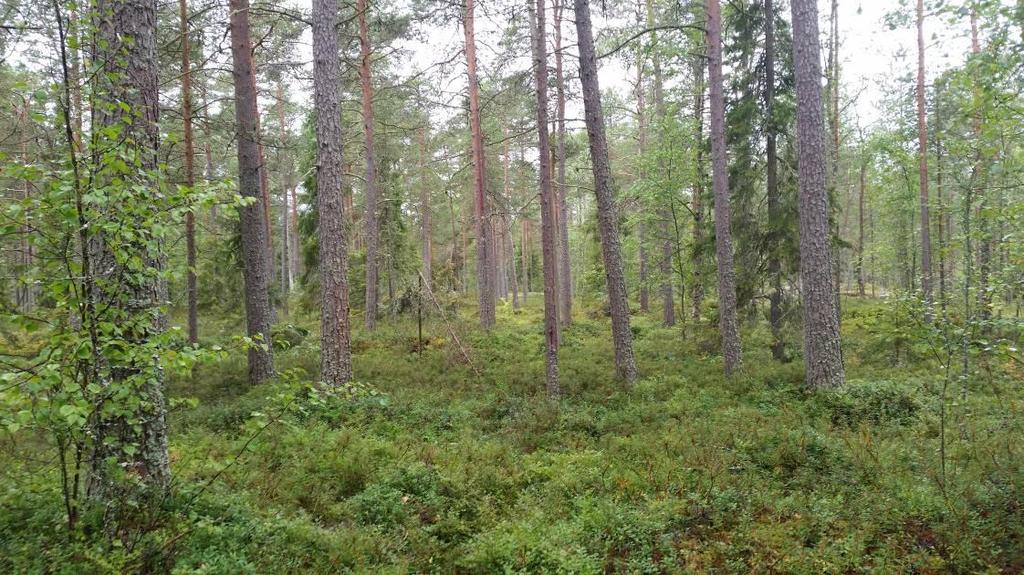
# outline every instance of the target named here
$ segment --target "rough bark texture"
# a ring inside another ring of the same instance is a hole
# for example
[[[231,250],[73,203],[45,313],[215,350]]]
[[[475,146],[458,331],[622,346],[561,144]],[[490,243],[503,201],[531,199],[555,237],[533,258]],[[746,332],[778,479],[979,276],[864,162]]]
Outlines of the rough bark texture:
[[[281,222],[282,229],[281,266],[280,270],[282,307],[283,313],[287,316],[289,312],[289,302],[293,277],[292,275],[293,267],[291,261],[292,244],[294,231],[291,227],[289,192],[293,186],[294,169],[291,163],[284,165],[288,136],[287,132],[285,108],[287,101],[282,80],[279,78],[277,82],[278,141],[279,169],[283,170],[281,194],[282,203]]]
[[[427,168],[427,127],[419,129],[420,163],[420,208],[421,240],[421,256],[423,277],[428,287],[432,289],[433,285],[432,272],[432,230],[430,196],[427,177],[428,173]]]
[[[474,26],[474,0],[466,0],[464,17],[465,47],[467,66],[474,179],[474,207],[476,240],[479,316],[481,328],[489,329],[495,325],[495,301],[493,281],[494,276],[489,219],[485,189],[484,147],[481,126]]]
[[[572,320],[572,282],[568,224],[566,173],[566,102],[562,47],[562,24],[565,0],[556,0],[554,6],[555,28],[554,32],[555,50],[555,78],[557,93],[557,143],[556,147],[557,165],[557,199],[558,245],[559,319],[562,325],[570,325]]]
[[[661,281],[660,290],[662,297],[662,321],[665,326],[675,325],[674,291],[672,281],[672,265],[674,249],[670,231],[671,217],[671,207],[660,205],[657,211],[658,222],[658,233],[661,245],[661,255],[658,268]],[[651,32],[652,47],[653,89],[656,133],[658,140],[657,146],[663,145],[662,139],[667,114],[663,86],[663,76],[656,32]],[[647,28],[656,28],[656,19],[652,0],[645,0]],[[660,203],[671,202],[675,200],[670,196],[666,198],[660,198]],[[659,158],[659,171],[664,172],[666,168]]]
[[[343,167],[342,149],[340,63],[337,32],[338,6],[336,0],[313,0],[314,103],[315,107],[317,205],[319,221],[319,266],[321,297],[321,380],[328,386],[339,386],[350,380],[352,375],[347,271],[348,267],[348,250],[342,189]]]
[[[536,112],[538,137],[540,205],[542,233],[542,253],[544,281],[544,322],[545,344],[546,384],[548,396],[557,400],[561,394],[558,378],[558,273],[556,257],[557,233],[555,219],[556,202],[554,201],[550,157],[547,151],[550,145],[548,132],[547,55],[545,32],[545,0],[536,0],[536,13],[531,15],[536,19],[536,26],[532,32],[536,97],[537,101]]]
[[[192,188],[195,182],[194,167],[194,147],[192,123],[190,40],[188,30],[188,13],[187,0],[179,0],[179,11],[181,46],[181,79],[185,186]],[[186,256],[187,328],[188,341],[195,344],[198,340],[198,320],[197,301],[198,295],[196,271],[196,245],[194,213],[190,210],[186,215],[185,225],[186,229]]]
[[[703,153],[704,145],[704,79],[705,67],[704,58],[694,59],[694,72],[696,88],[694,98],[694,114],[697,127],[696,174],[691,208],[694,220],[692,234],[692,243],[694,247],[693,275],[691,288],[692,316],[694,322],[699,322],[704,295],[704,260],[702,247],[704,240],[704,208],[702,204],[702,197],[704,193],[704,157]]]
[[[928,176],[928,159],[927,126],[925,102],[925,59],[924,18],[923,0],[917,0],[916,9],[917,40],[918,56],[916,96],[918,139],[918,166],[920,202],[920,232],[922,256],[921,263],[921,283],[926,309],[926,320],[931,321],[931,308],[933,303],[930,228]]]
[[[356,6],[359,28],[360,56],[360,72],[362,107],[362,119],[365,141],[365,163],[366,173],[364,230],[366,246],[365,326],[369,331],[375,329],[379,295],[379,266],[378,262],[379,234],[377,211],[378,195],[374,143],[374,127],[373,94],[371,71],[371,49],[366,18],[367,5],[365,0],[357,0]]]
[[[858,289],[858,296],[865,297],[864,255],[865,241],[865,217],[866,183],[866,173],[867,165],[866,161],[862,160],[860,168],[858,200],[858,236],[856,269]]]
[[[820,80],[821,72],[817,5],[815,0],[791,0],[793,28],[793,57],[796,82],[800,241],[800,273],[803,302],[804,342],[807,384],[814,388],[828,388],[840,386],[845,382],[836,301],[833,292],[832,265],[829,246],[828,202],[825,185],[826,144]]]
[[[649,312],[649,256],[647,248],[647,228],[642,206],[639,206],[640,212],[637,225],[639,268],[639,303],[641,312]],[[647,151],[647,115],[644,83],[643,78],[643,64],[638,62],[637,67],[637,84],[636,88],[638,129],[638,157],[643,158]],[[642,163],[637,175],[638,179],[643,180],[646,176]]]
[[[230,28],[235,102],[236,130],[240,195],[256,200],[240,209],[241,237],[247,330],[249,337],[261,338],[265,346],[254,346],[248,350],[249,382],[254,385],[271,377],[274,371],[271,343],[272,309],[268,292],[271,276],[268,264],[269,242],[259,179],[260,165],[257,146],[256,100],[257,96],[252,65],[252,48],[249,27],[249,0],[231,0]]]
[[[617,375],[630,383],[637,378],[637,368],[633,350],[627,297],[621,252],[618,224],[618,211],[612,185],[604,118],[597,75],[598,71],[591,24],[589,0],[574,0],[574,5],[580,60],[580,72],[591,161],[593,170],[599,229],[612,324],[612,335]]]
[[[96,4],[96,34],[99,39],[92,61],[102,63],[96,86],[93,126],[118,126],[123,147],[139,159],[141,170],[130,184],[156,189],[158,182],[153,181],[152,174],[158,167],[159,129],[157,30],[157,8],[155,0],[102,0]],[[148,377],[132,391],[138,393],[141,405],[137,414],[140,425],[131,425],[122,418],[106,416],[100,404],[91,424],[93,450],[89,457],[86,490],[88,495],[107,504],[116,504],[124,485],[112,479],[107,458],[114,457],[124,470],[138,477],[146,486],[162,490],[168,487],[170,479],[164,383],[158,368],[151,370],[157,377]],[[82,250],[96,255],[82,262],[89,263],[87,273],[95,279],[98,292],[86,296],[93,304],[118,306],[121,314],[130,321],[154,315],[158,318],[150,325],[145,319],[125,326],[124,338],[131,343],[141,343],[166,327],[162,312],[155,311],[166,299],[165,286],[146,273],[142,279],[134,277],[120,278],[123,268],[115,261],[113,252],[102,233],[94,232]],[[104,387],[136,375],[139,366],[128,359],[129,365],[110,365],[110,378],[94,378]],[[148,253],[144,238],[134,248],[149,267],[162,268],[162,253]],[[94,366],[97,370],[106,359],[97,356]],[[136,452],[129,454],[121,448],[133,444]]]
[[[770,242],[767,266],[770,284],[769,303],[769,315],[772,338],[771,348],[773,357],[776,361],[785,361],[785,348],[782,336],[782,279],[779,242],[782,226],[777,171],[778,166],[777,149],[777,137],[774,113],[775,107],[775,12],[772,0],[764,0],[765,22],[765,98],[767,107],[766,114],[766,181]]]
[[[726,374],[730,374],[739,366],[741,359],[741,347],[737,320],[735,278],[731,232],[730,205],[725,136],[725,120],[722,60],[721,15],[719,0],[707,0],[707,33],[709,65],[712,167],[718,279],[719,306],[719,327],[722,338],[722,349]]]

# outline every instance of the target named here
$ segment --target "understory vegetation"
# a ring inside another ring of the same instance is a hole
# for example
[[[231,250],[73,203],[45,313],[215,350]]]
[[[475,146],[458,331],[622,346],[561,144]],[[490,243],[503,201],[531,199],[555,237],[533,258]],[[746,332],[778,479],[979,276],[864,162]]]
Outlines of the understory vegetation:
[[[106,541],[97,516],[86,517],[69,533],[54,461],[31,458],[45,439],[25,431],[0,433],[0,571],[7,573],[114,573],[119,572],[228,573],[1013,573],[1024,569],[1024,477],[1021,452],[1024,367],[1013,356],[976,350],[976,366],[961,400],[960,379],[947,379],[926,324],[900,324],[912,315],[897,301],[843,299],[847,386],[827,392],[806,389],[802,361],[772,362],[767,325],[748,323],[742,332],[748,348],[741,370],[728,380],[722,374],[716,326],[662,328],[653,316],[635,316],[633,329],[641,379],[630,390],[614,379],[607,321],[598,307],[581,314],[561,339],[562,401],[544,398],[543,337],[538,296],[521,312],[498,306],[499,326],[489,333],[473,330],[469,304],[452,323],[455,341],[438,315],[427,317],[421,346],[414,317],[385,322],[372,334],[354,332],[354,382],[336,390],[314,386],[320,353],[313,318],[296,319],[276,337],[279,376],[265,386],[247,386],[244,354],[225,354],[170,382],[172,488],[157,510],[141,513],[131,537]],[[231,346],[231,339],[211,336],[205,344]],[[224,333],[238,330],[224,318]]]

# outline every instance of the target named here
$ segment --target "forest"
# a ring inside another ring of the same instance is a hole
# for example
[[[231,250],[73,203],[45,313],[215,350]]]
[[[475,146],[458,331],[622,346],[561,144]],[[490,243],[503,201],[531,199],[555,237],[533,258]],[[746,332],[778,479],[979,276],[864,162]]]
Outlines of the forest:
[[[0,574],[534,574],[911,574],[1024,574],[1024,0],[34,0],[0,1]]]

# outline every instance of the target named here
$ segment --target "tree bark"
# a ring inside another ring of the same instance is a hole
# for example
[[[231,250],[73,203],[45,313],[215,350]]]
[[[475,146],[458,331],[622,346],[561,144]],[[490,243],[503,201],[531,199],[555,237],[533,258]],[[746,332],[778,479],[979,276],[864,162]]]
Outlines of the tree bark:
[[[712,166],[716,243],[716,253],[719,288],[719,326],[722,337],[722,349],[726,374],[730,375],[739,367],[741,360],[741,345],[737,321],[735,278],[731,232],[730,202],[725,139],[725,115],[722,60],[721,15],[719,0],[707,0],[707,32],[710,91]]]
[[[925,319],[930,322],[932,318],[932,307],[933,303],[929,203],[928,176],[928,155],[927,126],[925,100],[925,53],[923,0],[917,0],[916,7],[917,40],[918,56],[916,96],[918,139],[918,166],[920,206],[921,268],[921,283],[925,306]]]
[[[181,65],[182,75],[181,79],[185,186],[191,189],[195,185],[194,166],[194,148],[192,124],[190,41],[188,29],[188,13],[187,0],[179,0],[179,9],[181,48]],[[188,342],[195,344],[198,340],[198,297],[196,269],[196,245],[194,213],[190,209],[185,215],[186,255],[187,329]]]
[[[370,65],[371,49],[366,18],[367,5],[365,0],[357,0],[356,7],[359,29],[360,53],[360,72],[362,107],[362,120],[365,138],[366,152],[365,160],[366,174],[364,231],[366,246],[365,326],[368,331],[375,330],[379,295],[379,267],[378,263],[379,233],[377,210],[378,195],[374,143],[373,89]]]
[[[598,222],[611,316],[612,334],[617,375],[629,383],[634,382],[638,374],[633,349],[627,295],[621,252],[618,224],[618,211],[612,185],[605,126],[598,81],[598,71],[591,24],[589,0],[574,0],[580,62],[580,72],[588,136],[594,180],[598,217]]]
[[[292,282],[291,246],[294,232],[291,227],[289,192],[292,188],[294,172],[291,164],[285,166],[284,157],[286,150],[288,136],[287,132],[285,106],[287,101],[282,80],[279,78],[277,82],[278,142],[279,169],[283,172],[281,193],[282,203],[281,221],[282,229],[281,262],[281,287],[282,309],[285,316],[289,315],[289,304]]]
[[[152,201],[159,201],[158,182],[154,174],[159,168],[157,9],[155,0],[100,0],[96,5],[96,41],[92,61],[101,66],[94,88],[93,124],[100,133],[105,126],[119,129],[117,141],[109,144],[124,147],[124,154],[139,160],[138,174],[122,174],[131,180],[122,185],[151,190]],[[108,459],[113,457],[122,470],[140,479],[145,486],[162,492],[169,486],[170,476],[164,383],[159,366],[145,365],[149,359],[132,357],[108,359],[94,349],[95,382],[105,387],[113,384],[132,385],[129,393],[138,395],[137,426],[128,423],[124,416],[105,413],[110,394],[103,394],[90,423],[93,447],[88,461],[87,494],[106,505],[123,505],[124,484],[114,479]],[[142,344],[167,327],[164,313],[158,308],[166,302],[166,284],[148,274],[133,273],[115,260],[114,250],[135,252],[149,269],[163,269],[162,247],[151,253],[149,229],[139,229],[140,239],[118,238],[116,249],[103,231],[91,230],[84,224],[82,234],[89,233],[81,245],[85,273],[99,282],[89,282],[99,290],[86,294],[87,305],[96,314],[81,314],[83,324],[101,320],[104,307],[117,307],[114,317],[124,322],[121,335],[130,346]],[[144,369],[150,374],[139,384],[124,383]],[[109,376],[98,372],[109,361]],[[135,446],[135,453],[127,453],[122,447]],[[94,149],[94,161],[101,161],[100,153]],[[106,212],[116,219],[117,207]]]
[[[647,226],[645,220],[647,215],[641,206],[637,226],[637,236],[639,256],[639,304],[641,312],[649,312],[649,270],[649,257],[647,249]],[[643,80],[643,64],[638,57],[637,68],[637,85],[636,90],[638,126],[638,152],[641,163],[641,167],[638,173],[638,177],[641,181],[647,177],[642,165],[643,159],[647,152],[647,114],[645,96],[645,88]]]
[[[341,110],[340,60],[338,46],[338,3],[333,0],[314,0],[312,6],[313,18],[314,101],[317,154],[316,158],[317,202],[319,225],[319,266],[321,297],[321,379],[327,386],[341,386],[352,378],[348,290],[348,248],[342,188],[343,172]]]
[[[786,359],[785,346],[782,336],[782,278],[780,256],[781,249],[780,242],[782,227],[777,171],[778,166],[776,120],[774,115],[775,107],[775,11],[772,0],[764,0],[765,34],[765,99],[767,104],[766,117],[766,181],[770,242],[767,266],[770,284],[769,305],[769,315],[772,338],[771,348],[773,359],[781,362]]]
[[[495,325],[495,301],[493,281],[494,277],[488,208],[486,200],[485,183],[484,151],[479,104],[479,95],[474,28],[474,0],[466,0],[464,17],[465,47],[467,66],[474,179],[474,207],[476,240],[479,317],[481,327],[488,330]]]
[[[548,130],[547,57],[545,26],[545,0],[536,0],[536,11],[530,15],[536,20],[536,27],[531,27],[532,34],[536,97],[537,101],[536,112],[538,138],[540,205],[542,233],[542,251],[544,282],[544,321],[545,343],[546,387],[549,398],[557,400],[561,394],[558,378],[558,344],[559,328],[558,317],[559,311],[558,268],[556,258],[557,231],[555,221],[556,202],[554,198],[549,150],[550,146]]]
[[[696,324],[700,320],[705,290],[703,277],[704,269],[703,245],[704,241],[704,208],[702,204],[702,197],[704,193],[704,97],[705,85],[704,81],[705,65],[703,56],[694,60],[695,93],[694,100],[694,114],[697,127],[696,166],[696,174],[691,208],[693,213],[692,243],[694,248],[693,269],[693,283],[691,288],[692,318]]]
[[[234,84],[237,146],[240,195],[256,200],[239,208],[241,224],[241,243],[245,289],[247,333],[250,337],[262,340],[248,350],[249,382],[254,385],[272,377],[274,369],[271,342],[272,310],[268,291],[271,275],[268,265],[269,238],[261,195],[256,108],[256,90],[252,59],[252,48],[249,27],[249,0],[231,0],[230,28]]]
[[[555,28],[554,32],[555,52],[555,74],[557,94],[557,130],[558,136],[556,148],[557,162],[557,187],[558,255],[559,319],[563,327],[572,323],[572,282],[570,252],[568,229],[568,215],[566,195],[568,191],[566,184],[566,106],[565,83],[563,68],[562,37],[562,25],[565,0],[555,0],[554,6]]]
[[[791,0],[793,31],[793,55],[797,103],[797,125],[800,239],[800,265],[801,291],[803,298],[804,346],[808,385],[814,388],[832,388],[844,384],[844,374],[836,299],[833,292],[832,266],[829,245],[828,200],[826,192],[824,167],[826,155],[824,124],[820,79],[821,75],[818,17],[816,0]]]
[[[860,169],[858,201],[858,236],[856,273],[857,271],[858,295],[861,297],[865,297],[864,255],[865,241],[865,214],[866,192],[866,177],[867,161],[862,159]]]
[[[423,276],[428,288],[433,288],[432,277],[432,230],[431,217],[430,190],[427,184],[427,132],[428,128],[424,127],[419,130],[420,158],[420,212],[421,234],[421,255]]]

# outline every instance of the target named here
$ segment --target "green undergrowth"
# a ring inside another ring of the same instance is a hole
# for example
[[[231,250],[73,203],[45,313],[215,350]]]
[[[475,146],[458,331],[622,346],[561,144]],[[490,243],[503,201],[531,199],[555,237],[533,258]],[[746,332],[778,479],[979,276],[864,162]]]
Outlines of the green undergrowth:
[[[171,395],[199,400],[172,413],[173,494],[164,504],[167,517],[133,546],[110,549],[85,527],[71,537],[61,530],[64,510],[44,465],[14,462],[15,448],[5,448],[0,510],[0,572],[76,573],[170,570],[175,573],[1007,573],[1024,570],[1024,485],[1020,380],[998,363],[971,383],[968,404],[957,403],[958,381],[943,402],[941,368],[913,354],[897,363],[880,360],[872,327],[857,319],[844,322],[849,384],[838,391],[809,392],[803,387],[801,362],[771,362],[766,328],[746,327],[744,367],[731,379],[724,378],[713,329],[661,328],[654,318],[636,317],[633,328],[642,377],[631,390],[614,380],[608,322],[583,315],[564,333],[560,365],[564,399],[554,404],[544,397],[539,297],[523,312],[500,309],[498,327],[487,335],[474,329],[469,315],[452,321],[468,359],[438,317],[427,319],[425,345],[418,344],[414,321],[384,322],[375,334],[354,333],[355,384],[332,393],[311,386],[319,363],[316,336],[295,335],[278,351],[279,380],[255,389],[245,387],[243,355],[198,368],[191,380],[173,382]],[[879,305],[855,302],[847,313],[863,318]]]

